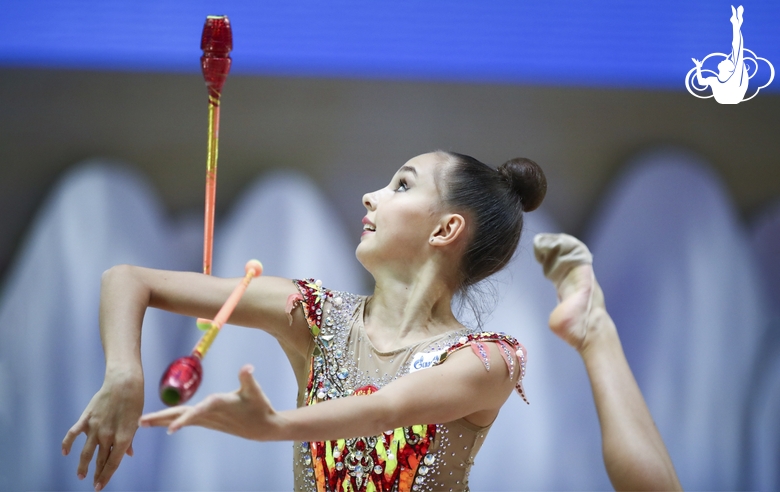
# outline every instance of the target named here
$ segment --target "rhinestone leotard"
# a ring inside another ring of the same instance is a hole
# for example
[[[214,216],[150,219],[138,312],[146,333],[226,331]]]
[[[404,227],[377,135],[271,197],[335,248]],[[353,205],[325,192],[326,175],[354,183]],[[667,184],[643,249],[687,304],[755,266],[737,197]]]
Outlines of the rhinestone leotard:
[[[446,333],[391,352],[379,352],[370,342],[362,324],[366,297],[323,289],[320,283],[310,279],[294,281],[301,293],[298,301],[302,307],[313,338],[308,385],[299,393],[298,406],[311,405],[331,399],[373,393],[392,381],[409,373],[441,363],[452,352],[469,345],[489,368],[482,342],[496,342],[502,347],[510,373],[521,380],[525,370],[525,350],[514,338],[503,334],[465,329]],[[325,442],[294,443],[295,491],[393,491],[468,490],[469,471],[490,427],[475,426],[463,418],[452,422],[414,426],[389,430],[379,435]],[[519,380],[517,389],[523,395]]]

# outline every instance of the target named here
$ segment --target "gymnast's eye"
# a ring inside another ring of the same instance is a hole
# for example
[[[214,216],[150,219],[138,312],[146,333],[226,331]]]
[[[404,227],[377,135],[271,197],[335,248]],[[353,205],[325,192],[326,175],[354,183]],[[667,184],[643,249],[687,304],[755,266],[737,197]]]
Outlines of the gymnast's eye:
[[[394,191],[399,192],[407,191],[408,187],[407,183],[405,179],[402,178],[399,180],[399,184]]]

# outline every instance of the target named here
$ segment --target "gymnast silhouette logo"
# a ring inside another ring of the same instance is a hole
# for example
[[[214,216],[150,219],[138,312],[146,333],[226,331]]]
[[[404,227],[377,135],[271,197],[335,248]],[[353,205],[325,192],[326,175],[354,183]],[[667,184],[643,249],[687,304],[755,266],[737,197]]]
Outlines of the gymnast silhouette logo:
[[[702,60],[692,59],[695,65],[687,74],[685,81],[687,90],[696,97],[701,98],[714,97],[719,104],[736,104],[754,98],[761,89],[769,85],[774,77],[774,66],[766,59],[758,56],[752,51],[744,47],[744,41],[741,31],[744,9],[742,5],[736,9],[732,6],[732,15],[730,19],[733,28],[732,51],[729,55],[722,53],[713,53],[708,55]],[[747,98],[749,82],[759,71],[759,62],[763,62],[768,67],[769,73],[768,80],[762,85],[756,87]],[[720,60],[717,66],[717,71],[703,67],[709,59],[713,59],[712,64]],[[713,76],[703,76],[709,73]]]

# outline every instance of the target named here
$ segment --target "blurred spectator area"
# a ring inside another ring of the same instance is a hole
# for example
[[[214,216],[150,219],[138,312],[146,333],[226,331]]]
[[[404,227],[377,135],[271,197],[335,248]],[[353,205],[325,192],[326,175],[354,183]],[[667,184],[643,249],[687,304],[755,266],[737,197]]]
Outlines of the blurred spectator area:
[[[467,153],[494,165],[516,156],[530,157],[541,164],[549,178],[549,194],[543,207],[569,232],[582,232],[595,205],[622,164],[644,148],[664,144],[688,148],[710,162],[724,182],[742,215],[748,221],[780,195],[780,93],[763,91],[755,99],[733,106],[723,106],[710,99],[697,99],[683,90],[560,87],[491,83],[403,81],[292,77],[231,74],[223,90],[217,204],[221,214],[251,177],[276,169],[300,170],[310,176],[333,202],[357,242],[362,214],[361,194],[385,185],[397,167],[416,154],[439,148]],[[119,161],[139,169],[151,179],[172,214],[199,213],[202,208],[206,154],[207,112],[206,90],[200,74],[141,73],[8,67],[0,69],[0,160],[3,172],[0,188],[0,271],[5,271],[29,221],[56,179],[69,167],[93,157]]]

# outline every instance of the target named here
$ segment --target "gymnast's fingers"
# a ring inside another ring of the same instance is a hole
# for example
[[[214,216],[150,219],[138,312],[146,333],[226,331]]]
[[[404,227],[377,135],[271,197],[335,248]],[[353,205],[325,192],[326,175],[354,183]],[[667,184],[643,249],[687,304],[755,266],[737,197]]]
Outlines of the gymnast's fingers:
[[[168,433],[171,434],[177,431],[184,426],[195,425],[203,425],[213,413],[218,411],[222,407],[224,407],[226,394],[213,394],[208,396],[202,401],[195,406],[189,408],[172,422],[168,427]]]
[[[168,433],[172,434],[187,425],[197,425],[198,417],[204,413],[209,407],[213,399],[213,395],[210,395],[196,406],[187,408],[185,411],[168,424]]]
[[[109,454],[111,450],[111,443],[107,440],[102,440],[99,438],[98,450],[95,465],[93,484],[97,491],[105,484],[98,483],[98,478],[100,477],[108,459]]]
[[[188,406],[178,406],[142,415],[139,420],[139,425],[143,427],[156,427],[167,426],[177,418],[189,408]]]
[[[96,474],[95,483],[95,487],[96,491],[101,490],[109,481],[120,464],[126,452],[131,450],[132,446],[132,439],[122,439],[118,438],[110,448],[107,459],[99,475]],[[130,451],[129,455],[132,455]]]
[[[89,464],[90,463],[97,445],[97,439],[95,435],[87,433],[87,439],[81,453],[78,467],[77,468],[77,475],[79,479],[84,479],[87,473]]]
[[[73,443],[80,433],[85,432],[85,427],[83,419],[79,419],[68,431],[65,436],[62,442],[62,454],[66,456],[70,453]]]

